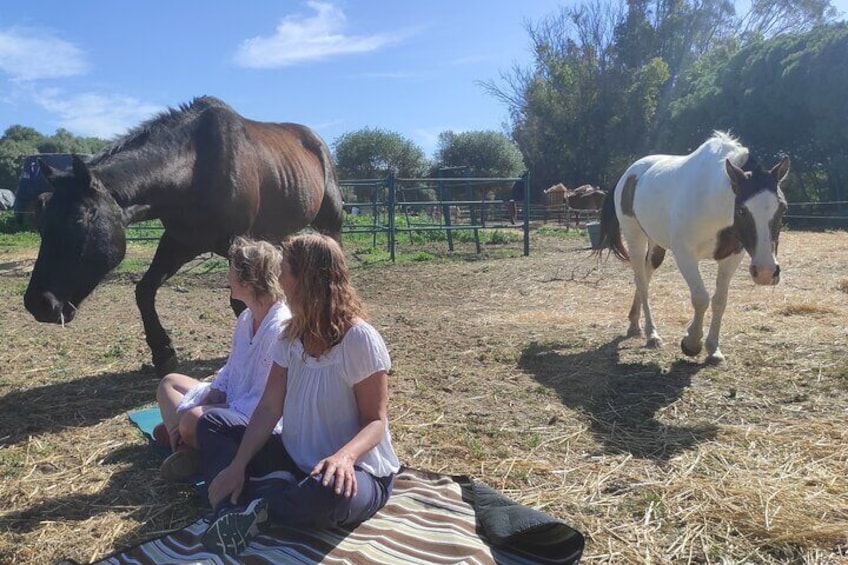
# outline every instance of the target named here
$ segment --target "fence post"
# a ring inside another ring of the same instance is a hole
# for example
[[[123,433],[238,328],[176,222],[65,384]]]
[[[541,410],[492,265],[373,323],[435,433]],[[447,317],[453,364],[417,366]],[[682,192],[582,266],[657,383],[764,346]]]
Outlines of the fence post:
[[[529,171],[526,171],[524,181],[524,207],[523,214],[524,256],[529,256],[530,246],[530,225],[529,220],[531,175]]]
[[[391,260],[394,264],[396,257],[396,236],[395,228],[396,216],[395,212],[396,202],[396,191],[395,178],[393,173],[391,173],[386,180],[388,188],[388,218],[389,230],[388,235],[389,239],[390,253]]]
[[[450,253],[454,251],[452,231],[450,228],[451,226],[451,215],[450,206],[444,203],[445,201],[444,195],[445,191],[445,185],[440,173],[438,185],[439,185],[439,200],[441,204],[444,224],[446,228],[446,234]]]

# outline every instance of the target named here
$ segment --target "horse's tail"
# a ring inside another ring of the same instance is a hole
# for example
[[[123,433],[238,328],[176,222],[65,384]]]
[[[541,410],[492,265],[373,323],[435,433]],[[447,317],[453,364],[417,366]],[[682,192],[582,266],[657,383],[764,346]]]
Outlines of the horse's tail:
[[[321,232],[332,237],[341,244],[341,230],[343,222],[343,199],[337,176],[335,165],[329,148],[322,138],[313,132],[311,132],[317,145],[316,150],[324,171],[324,194],[319,211],[313,222],[313,226]]]
[[[599,259],[605,249],[609,249],[617,258],[623,261],[629,261],[629,255],[623,243],[621,234],[620,225],[616,212],[614,198],[617,186],[614,186],[605,196],[601,209],[599,243],[598,248],[594,253]]]

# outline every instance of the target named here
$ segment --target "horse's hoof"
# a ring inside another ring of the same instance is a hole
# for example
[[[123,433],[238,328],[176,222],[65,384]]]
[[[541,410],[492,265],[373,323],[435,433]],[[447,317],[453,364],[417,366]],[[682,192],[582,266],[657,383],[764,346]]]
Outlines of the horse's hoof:
[[[659,349],[663,347],[663,340],[659,337],[655,337],[648,339],[646,347],[650,349]]]
[[[172,351],[171,354],[160,359],[154,358],[154,366],[158,377],[161,378],[176,371],[178,364],[177,355]]]
[[[705,358],[705,364],[711,366],[717,366],[721,365],[725,362],[725,358],[720,352],[716,352],[709,355]]]
[[[702,350],[702,344],[703,343],[699,342],[697,348],[689,348],[686,343],[686,338],[682,338],[680,344],[681,349],[685,356],[686,355],[690,357],[694,357],[698,355]]]
[[[630,327],[626,333],[626,337],[629,338],[642,337],[642,329],[639,327]]]

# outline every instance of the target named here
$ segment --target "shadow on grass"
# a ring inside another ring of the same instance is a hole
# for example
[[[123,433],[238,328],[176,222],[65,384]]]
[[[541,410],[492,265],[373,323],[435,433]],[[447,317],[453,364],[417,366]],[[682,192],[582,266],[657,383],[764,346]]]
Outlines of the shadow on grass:
[[[669,369],[663,369],[658,364],[621,363],[619,357],[619,345],[625,338],[619,337],[597,348],[587,350],[583,345],[561,343],[531,344],[523,351],[519,361],[520,367],[534,376],[539,383],[557,392],[565,405],[588,416],[591,431],[609,453],[629,453],[636,457],[655,460],[667,460],[677,453],[714,438],[717,428],[714,424],[670,425],[657,421],[657,413],[680,398],[702,365],[681,360],[675,361]]]
[[[116,546],[122,547],[159,532],[183,526],[197,518],[205,508],[204,503],[190,486],[169,484],[158,479],[158,470],[161,460],[148,445],[125,445],[111,452],[99,461],[100,465],[120,465],[119,469],[109,475],[108,482],[95,492],[64,494],[35,504],[23,510],[4,514],[0,522],[7,533],[25,533],[44,527],[44,521],[67,522],[83,522],[101,513],[120,511],[124,519],[133,520],[143,524],[139,529],[131,531],[116,540]]]
[[[158,380],[152,367],[136,371],[98,374],[23,390],[11,391],[0,398],[0,447],[14,445],[32,435],[56,432],[68,428],[92,426],[142,405],[155,402]],[[212,373],[223,365],[227,358],[216,358],[207,360],[187,360],[180,363],[180,372],[201,378]]]

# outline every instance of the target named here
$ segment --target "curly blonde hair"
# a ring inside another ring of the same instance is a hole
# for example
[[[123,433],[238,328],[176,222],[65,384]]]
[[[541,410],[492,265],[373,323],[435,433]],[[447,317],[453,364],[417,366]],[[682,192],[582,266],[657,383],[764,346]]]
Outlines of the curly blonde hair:
[[[343,252],[339,244],[330,237],[317,234],[307,234],[293,237],[283,241],[282,254],[296,283],[292,296],[287,296],[292,318],[282,334],[287,339],[298,338],[306,343],[308,337],[329,348],[339,343],[357,318],[366,319],[365,309],[350,281],[349,272]]]
[[[279,282],[282,256],[280,250],[268,242],[255,240],[240,235],[233,240],[228,253],[230,263],[240,281],[250,286],[253,296],[259,301],[266,299],[276,302],[284,298],[284,294]]]

